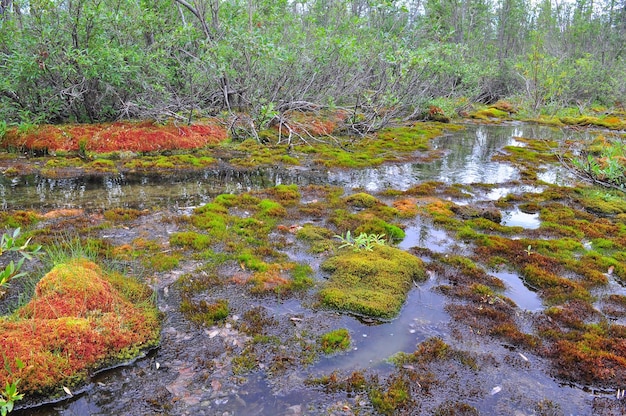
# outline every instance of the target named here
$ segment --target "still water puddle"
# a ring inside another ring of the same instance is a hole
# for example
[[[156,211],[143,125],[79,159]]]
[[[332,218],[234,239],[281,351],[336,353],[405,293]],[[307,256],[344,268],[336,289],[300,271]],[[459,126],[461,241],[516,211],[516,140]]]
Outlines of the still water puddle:
[[[355,318],[346,315],[342,320],[342,324],[350,330],[352,339],[352,350],[347,353],[325,359],[314,367],[313,371],[352,371],[362,368],[372,368],[386,363],[390,357],[399,352],[414,352],[417,344],[428,338],[436,336],[443,337],[447,332],[447,324],[450,316],[444,311],[445,297],[431,290],[435,283],[433,279],[421,284],[410,292],[406,302],[399,316],[392,321],[380,324],[366,324]]]
[[[513,186],[497,187],[492,189],[486,194],[485,198],[491,201],[495,201],[500,199],[510,194],[536,193],[540,193],[544,191],[545,188],[543,187],[528,185],[522,185],[518,186]]]
[[[532,291],[526,287],[518,274],[505,271],[502,271],[491,274],[506,283],[507,288],[503,294],[512,300],[513,300],[520,309],[533,312],[534,311],[538,311],[543,309],[543,305],[541,300],[538,296],[537,293]]]
[[[452,247],[459,244],[447,234],[445,230],[436,228],[427,223],[420,222],[417,224],[408,226],[405,230],[405,239],[399,243],[398,247],[405,250],[415,247],[427,248],[433,252],[439,253],[443,253],[451,250]]]
[[[511,211],[504,211],[502,214],[502,219],[501,224],[510,227],[517,226],[521,227],[525,229],[538,229],[541,224],[538,213],[531,214],[525,213],[516,208]]]

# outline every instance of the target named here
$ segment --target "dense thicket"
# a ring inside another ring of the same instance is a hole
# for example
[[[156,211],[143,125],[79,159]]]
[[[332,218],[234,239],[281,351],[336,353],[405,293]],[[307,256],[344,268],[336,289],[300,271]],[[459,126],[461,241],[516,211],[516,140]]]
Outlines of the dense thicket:
[[[585,106],[593,102],[611,106],[626,96],[626,0],[531,1],[527,0],[67,0],[0,0],[0,121],[29,123],[73,121],[86,122],[124,118],[185,117],[192,112],[206,114],[243,108],[258,119],[289,106],[310,105],[347,106],[380,115],[382,110],[407,117],[444,98],[454,98],[460,107],[466,100],[488,102],[503,98],[515,98],[536,113],[565,105]]]

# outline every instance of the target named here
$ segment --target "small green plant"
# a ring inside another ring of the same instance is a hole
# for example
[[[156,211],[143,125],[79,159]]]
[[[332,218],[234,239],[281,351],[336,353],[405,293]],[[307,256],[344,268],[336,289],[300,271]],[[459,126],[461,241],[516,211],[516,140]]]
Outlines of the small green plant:
[[[82,139],[78,141],[79,149],[79,156],[84,159],[85,158],[87,157],[87,141],[86,139]]]
[[[0,142],[4,137],[8,129],[8,127],[6,121],[2,120],[0,122]]]
[[[525,250],[527,254],[527,255],[531,255],[532,253],[532,246],[530,245],[529,244],[526,250]]]
[[[24,395],[19,393],[17,387],[20,380],[18,379],[10,383],[6,382],[4,390],[0,391],[0,415],[5,416],[13,410],[15,402],[23,399]],[[18,369],[22,369],[24,365],[22,361],[16,358],[16,364]]]
[[[40,251],[41,246],[37,246],[33,248],[28,247],[30,240],[29,238],[23,245],[19,246],[17,242],[21,232],[20,228],[16,228],[12,234],[8,233],[3,234],[0,240],[0,257],[6,252],[18,252],[21,256],[20,260],[16,263],[12,260],[2,269],[0,269],[0,297],[3,293],[2,288],[9,284],[9,280],[23,276],[26,274],[19,271],[26,259],[30,259]]]
[[[2,398],[0,401],[0,415],[4,416],[13,410],[15,402],[21,400],[25,395],[18,393],[17,386],[19,380],[14,381],[16,382],[10,383],[6,383],[4,391],[1,392]]]
[[[368,251],[372,251],[375,246],[380,246],[385,245],[384,234],[374,234],[360,233],[358,236],[354,237],[350,231],[346,231],[345,235],[335,235],[334,237],[339,239],[342,243],[339,248],[351,247],[356,252],[363,250]]]
[[[571,161],[575,169],[583,173],[597,183],[620,189],[624,189],[626,185],[626,166],[623,161],[626,156],[624,143],[620,141],[610,142],[603,146],[599,154],[586,154],[587,158],[581,157]]]

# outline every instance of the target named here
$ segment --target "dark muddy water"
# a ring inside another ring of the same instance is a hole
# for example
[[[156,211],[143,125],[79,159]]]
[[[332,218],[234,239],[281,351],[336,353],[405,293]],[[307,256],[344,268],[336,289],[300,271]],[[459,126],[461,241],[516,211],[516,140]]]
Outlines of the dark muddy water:
[[[23,414],[42,415],[183,414],[198,415],[286,415],[349,414],[349,405],[358,406],[358,397],[344,398],[327,394],[302,382],[307,378],[341,371],[370,370],[385,375],[394,370],[387,358],[398,352],[413,352],[417,343],[437,335],[458,348],[492,356],[508,365],[484,364],[480,371],[441,388],[440,395],[429,400],[439,403],[460,397],[485,414],[536,415],[533,404],[548,399],[558,404],[561,414],[588,414],[595,393],[560,384],[548,375],[541,359],[498,344],[486,345],[475,337],[452,341],[450,317],[445,310],[446,298],[432,289],[438,283],[436,274],[411,291],[401,314],[391,322],[375,324],[347,315],[312,310],[298,300],[263,300],[262,306],[289,330],[294,326],[348,328],[353,340],[350,352],[319,359],[308,366],[270,375],[265,368],[244,377],[231,377],[229,363],[238,354],[245,337],[233,329],[239,317],[234,313],[222,328],[204,330],[190,327],[178,313],[176,294],[169,288],[179,276],[195,269],[191,261],[158,278],[159,306],[165,314],[162,346],[134,364],[96,376],[86,392],[47,408],[23,410]],[[516,184],[520,172],[508,163],[492,161],[492,157],[506,146],[519,144],[514,137],[561,139],[564,135],[560,130],[519,124],[506,126],[470,126],[465,130],[437,139],[434,145],[445,152],[442,158],[430,163],[406,163],[359,170],[315,170],[263,168],[247,172],[215,169],[193,174],[162,176],[117,176],[64,179],[47,179],[34,176],[14,179],[0,178],[0,204],[4,209],[27,208],[35,209],[76,208],[95,210],[113,207],[130,207],[168,210],[164,215],[180,214],[225,192],[237,193],[282,184],[327,184],[376,192],[389,188],[405,190],[414,185],[430,180],[470,185],[474,201],[493,201],[510,193],[540,192],[543,187]],[[439,253],[463,253],[464,247],[445,233],[417,220],[407,226],[405,240],[398,245],[405,250],[418,246]],[[507,284],[505,294],[518,305],[520,317],[543,308],[535,293],[527,289],[515,273],[499,272],[493,274]],[[533,229],[539,226],[538,216],[514,210],[503,212],[503,224]],[[146,231],[166,237],[170,229],[151,216],[136,229],[115,238],[127,239]],[[542,182],[566,184],[569,176],[557,167],[547,167],[540,174]],[[241,297],[231,301],[233,311],[243,311],[257,300]],[[298,261],[320,262],[299,252]],[[210,370],[201,357],[212,356]],[[470,184],[490,184],[494,186],[472,188]],[[220,340],[218,347],[210,347],[212,340]],[[369,414],[373,410],[364,408],[361,414]],[[464,389],[478,391],[469,395]],[[223,297],[234,295],[224,291]]]

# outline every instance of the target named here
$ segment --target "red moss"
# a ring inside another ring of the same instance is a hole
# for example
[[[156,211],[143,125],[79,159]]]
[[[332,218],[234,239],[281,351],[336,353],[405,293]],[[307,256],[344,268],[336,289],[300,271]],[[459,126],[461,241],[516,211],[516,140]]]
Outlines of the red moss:
[[[14,147],[32,150],[77,151],[84,150],[96,152],[105,152],[124,151],[147,152],[178,149],[190,149],[199,148],[225,140],[227,136],[226,129],[214,122],[189,126],[158,125],[151,122],[131,123],[127,121],[107,124],[75,125],[54,126],[44,125],[25,133],[19,133],[15,128],[7,132],[3,145],[7,147]]]
[[[94,263],[84,260],[77,260],[57,266],[38,283],[33,299],[12,316],[0,320],[0,348],[10,366],[0,369],[0,384],[20,378],[20,390],[26,393],[47,394],[62,385],[68,386],[81,381],[89,371],[110,361],[129,358],[137,349],[156,344],[158,337],[158,321],[156,311],[147,304],[149,293],[140,283],[126,283],[120,276],[113,276],[111,281]],[[11,366],[17,358],[25,363],[24,369]]]

